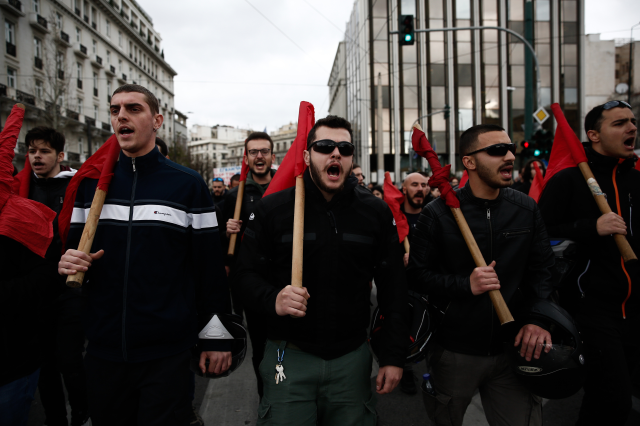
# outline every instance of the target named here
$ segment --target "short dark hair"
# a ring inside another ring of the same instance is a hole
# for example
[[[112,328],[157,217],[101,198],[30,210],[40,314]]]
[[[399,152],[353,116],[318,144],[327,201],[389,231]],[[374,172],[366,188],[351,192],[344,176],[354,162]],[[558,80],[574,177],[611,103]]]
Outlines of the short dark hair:
[[[351,123],[344,118],[333,115],[330,115],[317,121],[309,132],[307,140],[307,150],[315,140],[316,134],[317,129],[322,126],[327,127],[334,129],[344,129],[348,131],[350,136],[351,142],[353,142],[353,136]]]
[[[236,174],[238,173],[234,174],[230,179],[230,182],[237,181],[241,180],[240,179],[240,174]]]
[[[543,178],[546,173],[546,168],[544,164],[541,160],[533,159],[531,160],[530,160],[524,165],[522,175],[522,181],[524,182],[528,182],[531,178],[531,167],[532,163],[536,162],[540,163],[540,169],[543,175]]]
[[[352,167],[352,171],[357,168],[363,168],[358,164],[354,163]]]
[[[251,132],[245,141],[245,150],[247,150],[247,146],[249,141],[261,139],[264,140],[268,140],[270,143],[271,150],[273,153],[273,148],[274,144],[270,136],[265,132]]]
[[[33,128],[26,134],[25,141],[27,148],[31,146],[35,140],[42,140],[49,144],[56,152],[56,155],[64,150],[65,142],[65,138],[63,134],[59,132],[52,128],[43,126],[38,126]]]
[[[152,114],[159,114],[159,103],[155,95],[146,88],[140,85],[134,84],[126,84],[119,87],[113,92],[113,96],[119,93],[140,93],[144,95],[145,99],[151,110]]]
[[[584,125],[585,133],[588,139],[588,131],[593,130],[600,132],[602,123],[604,121],[603,114],[604,110],[605,112],[604,105],[606,104],[602,104],[595,107],[589,111],[585,117]],[[628,108],[625,104],[617,104],[619,105],[612,108]]]
[[[497,131],[505,131],[505,129],[500,126],[492,124],[480,124],[472,127],[463,132],[460,138],[459,150],[461,157],[467,155],[467,153],[472,152],[474,146],[477,142],[479,135],[486,133]]]
[[[372,193],[374,191],[378,191],[384,195],[384,191],[382,186],[378,185],[376,185],[371,189]]]
[[[158,147],[163,156],[165,156],[165,158],[168,154],[168,149],[167,145],[163,140],[158,137],[156,137],[155,143]]]

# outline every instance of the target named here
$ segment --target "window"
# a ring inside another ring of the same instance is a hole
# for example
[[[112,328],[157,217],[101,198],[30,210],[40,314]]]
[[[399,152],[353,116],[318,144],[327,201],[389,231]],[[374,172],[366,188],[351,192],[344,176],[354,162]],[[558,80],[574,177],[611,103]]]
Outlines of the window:
[[[108,81],[107,84],[107,94],[110,98],[111,97],[112,91],[112,86],[110,81]]]
[[[77,27],[76,28],[76,41],[79,43],[81,43],[81,29]]]
[[[8,21],[5,21],[5,35],[6,43],[8,44],[15,45],[15,26],[12,22]]]
[[[122,60],[119,59],[118,62],[118,72],[121,73],[122,71]]]
[[[36,90],[35,88],[36,96],[37,97],[41,99],[44,97],[44,89],[43,82],[39,80],[36,80],[35,82]]]
[[[92,52],[93,54],[97,54],[97,42],[96,40],[92,40]]]
[[[37,14],[40,14],[40,5],[39,0],[32,0],[33,7],[33,11]]]
[[[42,43],[40,39],[36,38],[34,38],[34,57],[37,58],[41,59],[42,57]]]
[[[78,80],[82,80],[82,64],[78,62],[76,64],[77,78]]]
[[[62,30],[62,15],[58,12],[56,12],[55,15],[55,19],[57,30]]]
[[[16,70],[8,66],[7,71],[7,83],[8,87],[13,88],[17,87],[16,86]]]
[[[97,122],[98,120],[98,106],[96,105],[94,105],[94,118]]]
[[[83,113],[83,99],[79,98],[78,99],[78,104],[77,111],[79,115],[82,115]]]
[[[108,65],[111,64],[111,59],[110,61],[111,56],[111,52],[107,50],[106,53],[106,62]]]
[[[123,44],[123,39],[122,32],[120,31],[118,31],[118,44],[121,48]]]
[[[111,30],[110,21],[107,19],[105,24],[106,34],[109,38],[111,34]]]
[[[60,71],[61,70],[63,70],[64,64],[64,56],[62,52],[61,51],[57,51],[56,56],[56,69]]]
[[[78,144],[78,153],[82,155],[84,153],[83,148],[83,143],[81,138],[80,137]]]
[[[97,73],[94,72],[93,75],[93,88],[97,90],[98,88],[98,77]]]

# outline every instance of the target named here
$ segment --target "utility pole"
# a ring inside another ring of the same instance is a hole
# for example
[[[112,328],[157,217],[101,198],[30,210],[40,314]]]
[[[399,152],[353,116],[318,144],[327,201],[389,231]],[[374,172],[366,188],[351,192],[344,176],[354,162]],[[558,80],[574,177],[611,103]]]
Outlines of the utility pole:
[[[634,46],[633,37],[633,30],[635,27],[640,25],[639,23],[631,27],[631,32],[629,44],[629,54],[628,77],[628,96],[627,103],[631,104],[632,82],[632,74],[633,50]]]
[[[377,140],[378,138],[377,147],[377,184],[382,185],[384,178],[384,157],[383,136],[382,103],[382,82],[381,73],[378,74],[377,97],[377,123],[378,131]]]
[[[525,50],[525,101],[524,124],[524,141],[531,141],[533,130],[533,83],[532,56],[530,51]],[[533,1],[527,0],[525,3],[525,39],[531,44],[534,42],[533,37]]]

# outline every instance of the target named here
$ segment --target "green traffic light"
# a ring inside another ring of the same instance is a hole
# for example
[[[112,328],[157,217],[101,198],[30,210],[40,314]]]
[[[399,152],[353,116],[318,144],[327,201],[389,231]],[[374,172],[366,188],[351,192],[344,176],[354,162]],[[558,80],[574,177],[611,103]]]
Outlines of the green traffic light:
[[[539,149],[536,149],[534,152],[534,156],[540,156],[541,152]]]
[[[411,42],[412,39],[412,35],[410,34],[406,34],[405,37],[405,41],[407,42]]]

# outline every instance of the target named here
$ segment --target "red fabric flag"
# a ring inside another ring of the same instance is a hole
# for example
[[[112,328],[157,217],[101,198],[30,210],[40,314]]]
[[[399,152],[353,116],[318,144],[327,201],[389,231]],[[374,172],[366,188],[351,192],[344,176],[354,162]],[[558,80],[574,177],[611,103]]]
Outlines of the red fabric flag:
[[[543,189],[544,182],[544,178],[540,169],[537,161],[533,162],[536,174],[534,178],[528,195],[535,200],[538,201]]]
[[[69,229],[72,214],[78,187],[84,178],[99,179],[97,188],[107,191],[114,173],[114,168],[120,152],[120,147],[115,133],[85,162],[71,180],[66,191],[64,203],[58,219],[59,223],[60,235],[62,242],[64,251]]]
[[[458,187],[461,188],[465,186],[468,180],[468,174],[467,170],[464,170],[462,177],[459,182],[459,183]]]
[[[23,197],[28,199],[30,188],[31,178],[33,173],[27,153],[25,160],[24,168],[14,178],[13,187],[13,191]],[[72,176],[75,170],[68,166],[60,165],[60,172],[70,172],[67,176]]]
[[[424,132],[414,127],[412,135],[412,143],[414,151],[419,155],[427,159],[433,173],[429,181],[429,187],[438,187],[447,206],[454,208],[459,208],[460,204],[458,199],[449,182],[451,164],[441,167],[437,154],[433,150],[424,133]]]
[[[247,152],[245,147],[243,157],[241,170],[239,182],[246,181],[246,180],[249,169],[247,162],[246,163],[245,158],[247,158]]]
[[[541,193],[549,180],[557,173],[565,168],[576,167],[579,163],[588,161],[583,147],[575,133],[568,123],[558,103],[554,103],[551,108],[557,123],[557,127],[546,173],[540,193]]]
[[[406,217],[402,211],[401,206],[405,199],[404,194],[395,186],[391,180],[390,173],[385,171],[384,188],[384,200],[388,205],[393,215],[396,225],[400,243],[402,243],[409,233],[409,226]]]
[[[302,154],[307,147],[307,137],[315,122],[314,108],[312,104],[304,101],[300,103],[298,124],[296,137],[268,187],[263,196],[265,197],[271,194],[294,186],[296,177],[304,173],[307,167]]]
[[[8,237],[20,243],[39,256],[44,257],[47,250],[53,238],[53,223],[56,213],[44,205],[35,201],[20,196],[12,190],[14,182],[12,161],[15,155],[14,151],[23,122],[25,109],[14,105],[3,130],[0,134],[0,234]]]
[[[640,171],[640,160],[638,156],[636,156],[636,158],[635,169]]]

